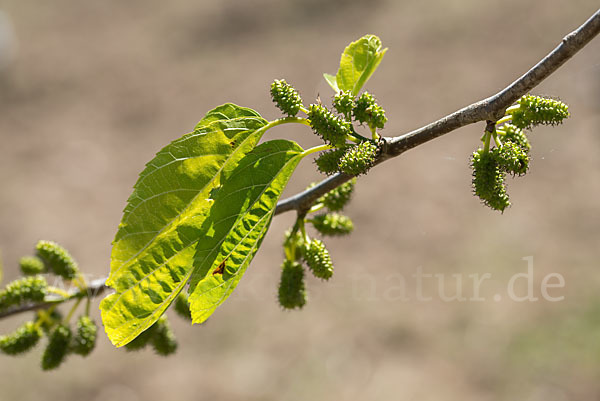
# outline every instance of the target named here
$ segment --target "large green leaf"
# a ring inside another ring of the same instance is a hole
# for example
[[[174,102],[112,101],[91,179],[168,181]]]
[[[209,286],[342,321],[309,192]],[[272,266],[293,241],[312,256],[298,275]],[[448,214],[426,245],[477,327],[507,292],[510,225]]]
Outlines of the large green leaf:
[[[214,202],[214,191],[223,184],[242,158],[254,148],[264,132],[268,123],[255,111],[230,104],[225,104],[211,111],[199,122],[194,131],[173,142],[161,150],[147,165],[140,177],[130,198],[114,242],[111,258],[111,271],[107,284],[117,292],[105,298],[100,305],[104,326],[111,341],[117,346],[126,344],[155,322],[181,290],[191,275],[196,243],[203,234],[201,229]]]
[[[353,95],[357,95],[360,90],[370,77],[378,66],[387,50],[382,48],[382,44],[379,38],[374,35],[365,35],[360,39],[348,45],[341,56],[340,65],[337,73],[335,82],[340,91],[351,91]],[[332,83],[328,81],[333,88]]]
[[[257,250],[268,228],[278,200],[291,175],[301,158],[303,149],[293,142],[285,140],[273,140],[260,145],[243,159],[215,197],[215,203],[205,224],[205,236],[196,247],[195,263],[196,267],[190,285],[190,305],[194,323],[200,323],[206,320],[215,310],[234,290]]]

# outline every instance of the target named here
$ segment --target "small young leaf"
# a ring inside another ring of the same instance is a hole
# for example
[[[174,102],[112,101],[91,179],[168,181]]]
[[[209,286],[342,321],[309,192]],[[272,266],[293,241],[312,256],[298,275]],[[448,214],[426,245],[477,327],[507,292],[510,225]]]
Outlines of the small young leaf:
[[[336,76],[337,87],[343,91],[350,90],[355,97],[362,87],[367,81],[376,69],[388,49],[382,49],[382,44],[379,38],[373,35],[366,35],[347,46],[341,57],[340,66]]]
[[[156,321],[180,292],[192,273],[195,245],[199,239],[206,236],[207,232],[201,229],[214,202],[211,196],[222,192],[214,190],[225,183],[241,159],[254,148],[264,132],[267,123],[256,111],[231,104],[226,104],[209,111],[192,132],[166,146],[147,165],[140,177],[130,198],[114,242],[111,258],[111,271],[107,284],[116,290],[115,294],[110,295],[101,302],[102,319],[109,338],[117,347],[127,344]]]
[[[203,323],[234,290],[260,245],[268,228],[278,200],[290,177],[303,155],[303,149],[295,143],[287,140],[272,140],[264,143],[257,147],[241,161],[215,198],[215,203],[204,225],[209,233],[198,244],[194,258],[195,270],[190,283],[189,298],[193,323]]]
[[[336,93],[340,91],[337,84],[336,77],[336,76],[330,74],[324,73],[323,75],[326,81],[332,88]]]

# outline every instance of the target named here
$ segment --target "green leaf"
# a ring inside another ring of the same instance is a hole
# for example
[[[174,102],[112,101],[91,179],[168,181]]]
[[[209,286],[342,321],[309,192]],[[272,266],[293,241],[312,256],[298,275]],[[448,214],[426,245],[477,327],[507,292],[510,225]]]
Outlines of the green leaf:
[[[230,104],[226,104],[213,109],[199,122],[194,131],[173,142],[161,150],[146,166],[139,179],[124,211],[124,215],[115,238],[111,258],[111,272],[106,284],[117,291],[103,300],[100,306],[103,322],[109,339],[117,346],[125,345],[154,323],[166,309],[182,289],[192,273],[195,245],[203,235],[201,229],[214,202],[212,198],[219,186],[223,184],[242,158],[254,148],[268,126],[266,121],[255,111]]]
[[[195,264],[196,268],[190,284],[190,306],[193,323],[203,323],[234,290],[260,245],[272,219],[277,202],[291,175],[303,155],[303,149],[295,143],[287,140],[273,140],[262,144],[244,158],[218,193],[209,217],[205,222],[206,234],[196,247]]]
[[[367,81],[376,69],[388,49],[382,49],[382,44],[379,38],[374,35],[365,35],[360,39],[348,45],[341,56],[340,65],[336,77],[337,88],[342,91],[350,91],[356,96],[362,87]]]
[[[340,91],[337,84],[336,77],[336,76],[330,74],[324,73],[323,75],[328,84],[332,87],[335,92],[337,93]]]

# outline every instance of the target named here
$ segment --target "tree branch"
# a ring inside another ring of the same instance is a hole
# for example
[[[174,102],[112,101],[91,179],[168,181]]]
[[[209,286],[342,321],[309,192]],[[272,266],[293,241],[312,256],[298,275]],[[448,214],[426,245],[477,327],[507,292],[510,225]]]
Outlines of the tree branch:
[[[504,113],[505,109],[549,76],[594,38],[600,31],[600,9],[583,24],[579,28],[563,38],[560,44],[543,59],[526,73],[497,94],[463,108],[430,124],[401,136],[386,138],[382,153],[375,164],[379,164],[387,160],[398,156],[404,152],[464,126],[481,121],[497,121]],[[318,198],[352,178],[352,176],[345,174],[337,174],[328,178],[311,188],[281,201],[277,204],[275,215],[294,210],[300,213],[306,212]],[[9,308],[0,312],[0,319],[23,312],[45,308],[65,301],[65,297],[38,303],[32,303]],[[71,299],[97,296],[109,289],[105,284],[106,278],[94,280],[85,290],[74,290],[67,299]]]
[[[504,114],[506,109],[522,96],[542,82],[594,38],[600,31],[600,9],[576,30],[564,37],[560,44],[545,57],[527,72],[515,81],[499,92],[492,96],[463,108],[423,127],[400,136],[385,139],[386,144],[377,164],[397,156],[411,149],[464,126],[481,121],[496,121]],[[308,210],[314,201],[332,189],[349,180],[350,176],[343,174],[337,174],[326,179],[316,186],[279,202],[275,213],[277,214],[292,210],[303,211]]]
[[[93,298],[100,295],[110,288],[105,285],[106,278],[102,278],[91,281],[87,287],[83,289],[77,289],[70,292],[68,297],[58,297],[55,299],[49,299],[43,302],[18,305],[0,311],[0,319],[13,315],[29,311],[47,308],[54,305],[73,299],[77,299],[86,297]]]
[[[320,182],[320,183],[306,191],[302,192],[278,202],[275,212],[275,215],[292,210],[296,210],[300,212],[308,210],[317,199],[326,193],[353,178],[351,175],[339,173],[332,176]]]

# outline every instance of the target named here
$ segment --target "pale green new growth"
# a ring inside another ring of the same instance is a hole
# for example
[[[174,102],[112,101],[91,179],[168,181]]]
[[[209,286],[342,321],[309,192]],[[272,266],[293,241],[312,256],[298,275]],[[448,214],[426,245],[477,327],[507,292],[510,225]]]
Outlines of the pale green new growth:
[[[339,68],[335,77],[329,74],[323,74],[326,80],[336,93],[340,91],[349,91],[356,96],[378,66],[387,50],[382,48],[381,40],[376,35],[366,35],[347,46],[342,54]]]
[[[337,76],[326,73],[323,74],[323,75],[326,81],[332,88],[336,93],[339,92],[340,92],[340,89],[338,87],[336,80],[336,77]]]

